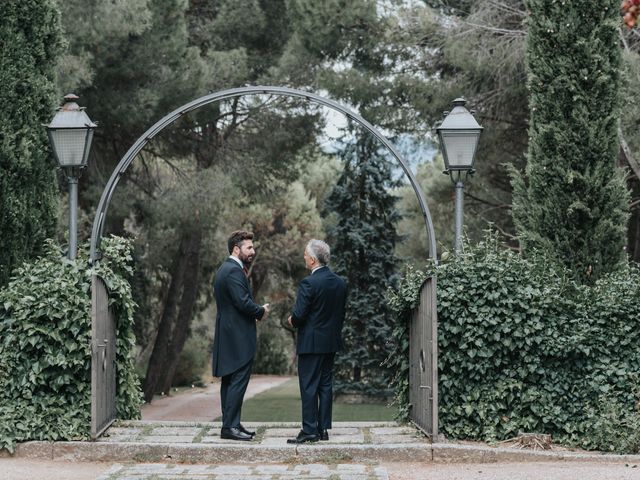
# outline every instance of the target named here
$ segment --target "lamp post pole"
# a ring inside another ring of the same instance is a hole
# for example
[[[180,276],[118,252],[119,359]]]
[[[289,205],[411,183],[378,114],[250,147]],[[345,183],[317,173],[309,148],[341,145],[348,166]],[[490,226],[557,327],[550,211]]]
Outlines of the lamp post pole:
[[[78,207],[77,203],[78,191],[78,177],[69,175],[67,177],[68,184],[69,204],[69,251],[68,255],[70,260],[75,260],[77,253],[77,211]]]
[[[79,98],[71,93],[64,97],[66,102],[58,111],[49,125],[45,125],[55,158],[67,177],[69,200],[69,245],[68,256],[69,260],[75,260],[77,255],[77,229],[78,191],[78,180],[83,170],[87,165],[94,129],[98,126],[91,121],[83,108],[79,107],[75,100]]]
[[[455,232],[454,249],[456,254],[460,253],[462,246],[464,187],[464,182],[469,175],[473,175],[475,154],[479,138],[483,128],[477,122],[473,116],[465,107],[466,101],[462,98],[458,98],[453,101],[453,109],[449,112],[444,112],[444,118],[437,130],[445,164],[445,169],[444,173],[450,176],[455,188]]]
[[[458,178],[455,183],[455,237],[454,250],[457,255],[461,250],[463,222],[464,183],[458,173]]]

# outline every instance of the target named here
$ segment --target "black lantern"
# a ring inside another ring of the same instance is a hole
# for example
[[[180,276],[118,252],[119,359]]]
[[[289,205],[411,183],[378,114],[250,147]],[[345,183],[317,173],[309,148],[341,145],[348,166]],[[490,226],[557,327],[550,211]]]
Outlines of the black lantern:
[[[50,124],[46,126],[51,146],[55,157],[60,167],[64,171],[68,181],[69,195],[69,257],[72,261],[76,258],[77,246],[77,189],[78,179],[82,171],[87,165],[94,129],[98,126],[91,121],[83,108],[79,107],[75,100],[79,98],[71,93],[64,97],[65,103],[55,115]]]
[[[474,165],[475,155],[480,135],[483,129],[478,123],[473,116],[465,107],[466,101],[462,98],[458,98],[453,101],[453,109],[449,112],[445,112],[445,116],[441,124],[437,129],[445,164],[445,173],[450,175],[455,187],[456,198],[455,209],[455,252],[460,253],[461,243],[463,220],[463,196],[464,182],[467,176],[474,173]]]

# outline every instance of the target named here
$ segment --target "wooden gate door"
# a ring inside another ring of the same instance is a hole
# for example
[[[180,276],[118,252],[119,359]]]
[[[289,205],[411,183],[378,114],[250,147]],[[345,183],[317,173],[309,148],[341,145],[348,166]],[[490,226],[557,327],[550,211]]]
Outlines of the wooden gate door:
[[[436,441],[438,434],[438,412],[437,339],[436,277],[428,277],[421,287],[419,304],[413,313],[410,328],[410,372],[409,383],[410,393],[409,398],[411,406],[410,419],[426,434]]]
[[[92,332],[91,347],[92,355],[91,359],[92,381],[91,422],[91,436],[94,440],[106,430],[116,418],[116,331],[115,318],[112,311],[109,307],[109,297],[108,290],[103,280],[98,275],[92,275]]]

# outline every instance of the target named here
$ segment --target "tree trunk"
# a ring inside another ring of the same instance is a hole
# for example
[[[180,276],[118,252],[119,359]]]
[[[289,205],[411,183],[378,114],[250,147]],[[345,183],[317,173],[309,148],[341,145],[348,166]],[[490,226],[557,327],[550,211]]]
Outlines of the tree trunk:
[[[623,167],[629,167],[630,171],[627,181],[627,185],[632,195],[632,199],[637,198],[640,192],[639,184],[640,178],[640,166],[631,151],[624,137],[620,128],[618,128],[618,133],[620,145],[618,159],[618,166]],[[630,213],[628,233],[628,252],[629,258],[637,262],[640,257],[640,217],[639,215],[640,209],[632,206]]]
[[[148,366],[143,389],[145,402],[151,403],[164,372],[165,359],[169,351],[171,339],[172,327],[177,308],[178,296],[182,289],[186,264],[185,257],[183,253],[184,248],[183,239],[174,259],[172,264],[170,285],[167,294],[153,349]]]
[[[631,259],[636,262],[640,262],[640,219],[638,213],[638,209],[636,208],[631,210],[631,224],[635,227],[630,230],[630,240],[629,244],[631,247],[629,254]]]
[[[172,339],[168,353],[165,359],[164,378],[160,384],[163,391],[170,391],[177,366],[188,335],[191,322],[193,318],[198,295],[200,271],[200,259],[202,239],[202,231],[198,229],[182,237],[186,245],[186,251],[182,254],[186,261],[186,266],[179,312],[173,328]]]

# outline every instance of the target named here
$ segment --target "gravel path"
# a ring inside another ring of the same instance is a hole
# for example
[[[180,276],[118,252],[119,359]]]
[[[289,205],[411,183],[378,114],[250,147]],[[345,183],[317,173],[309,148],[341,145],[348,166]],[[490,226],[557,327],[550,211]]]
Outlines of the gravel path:
[[[380,465],[388,471],[390,480],[640,480],[640,465],[619,463],[579,462],[538,462],[516,463],[462,464],[402,463],[384,463]]]
[[[0,458],[0,478],[3,480],[34,480],[38,479],[55,480],[94,480],[105,474],[112,468],[112,464],[108,463],[90,462],[64,462],[24,458]]]
[[[304,465],[268,465],[273,470],[270,474],[256,465],[251,473],[262,480],[281,478],[284,470],[297,473],[295,479],[350,479],[429,480],[640,480],[640,465],[584,462],[461,464],[446,465],[423,463],[401,463],[396,462],[377,465],[360,465],[346,464],[350,466],[329,465],[321,473],[318,467],[307,472],[313,476],[303,474]],[[238,475],[240,469],[250,468],[245,465],[180,465],[179,475],[175,465],[169,468],[163,464],[147,464],[142,469],[140,465],[119,466],[107,463],[65,462],[15,458],[0,459],[0,477],[4,480],[30,480],[35,479],[58,480],[91,480],[111,478],[150,479],[164,478],[191,479],[250,480],[252,476]],[[213,475],[209,477],[202,473],[207,470]],[[142,475],[145,470],[148,476]],[[223,473],[225,466],[227,474]]]

